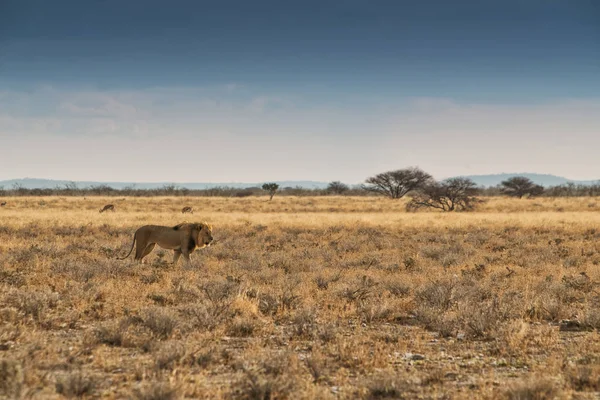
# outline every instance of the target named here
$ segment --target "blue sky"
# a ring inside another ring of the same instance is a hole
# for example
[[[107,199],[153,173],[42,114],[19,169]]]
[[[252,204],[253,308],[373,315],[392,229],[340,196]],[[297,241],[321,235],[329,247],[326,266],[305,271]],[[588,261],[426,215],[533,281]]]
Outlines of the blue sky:
[[[223,1],[5,0],[0,3],[0,160],[0,180],[25,176],[77,180],[190,181],[341,180],[354,183],[383,170],[418,165],[440,178],[454,175],[521,171],[562,174],[575,179],[600,179],[600,168],[594,150],[600,143],[600,4],[591,0],[449,1]],[[165,161],[141,170],[136,166],[156,157]],[[196,168],[196,157],[214,169]]]

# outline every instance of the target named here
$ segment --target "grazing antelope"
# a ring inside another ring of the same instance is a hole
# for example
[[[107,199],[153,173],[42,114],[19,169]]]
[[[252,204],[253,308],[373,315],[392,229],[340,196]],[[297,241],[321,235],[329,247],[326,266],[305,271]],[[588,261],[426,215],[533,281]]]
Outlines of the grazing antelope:
[[[115,211],[115,208],[113,204],[107,204],[100,210],[98,211],[101,213],[105,211],[109,211],[109,210],[113,212]]]
[[[193,214],[193,210],[191,206],[190,208],[189,206],[187,207],[183,207],[181,211],[183,214],[188,213],[189,213]]]

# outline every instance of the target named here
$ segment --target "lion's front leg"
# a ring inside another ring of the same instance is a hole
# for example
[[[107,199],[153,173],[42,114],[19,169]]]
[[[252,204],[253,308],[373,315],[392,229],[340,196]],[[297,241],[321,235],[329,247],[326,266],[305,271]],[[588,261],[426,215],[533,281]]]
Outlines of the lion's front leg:
[[[189,265],[191,264],[190,253],[188,250],[182,250],[181,253],[186,261],[187,265]]]
[[[176,265],[182,253],[181,250],[174,250],[173,265]]]

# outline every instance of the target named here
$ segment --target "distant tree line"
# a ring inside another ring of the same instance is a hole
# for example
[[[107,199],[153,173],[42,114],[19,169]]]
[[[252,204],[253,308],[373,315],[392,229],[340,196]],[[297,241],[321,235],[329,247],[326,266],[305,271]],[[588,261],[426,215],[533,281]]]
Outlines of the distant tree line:
[[[411,199],[407,202],[407,210],[414,211],[424,208],[438,209],[444,211],[469,211],[482,201],[480,197],[497,196],[508,196],[518,198],[600,196],[600,181],[589,185],[569,183],[544,188],[525,177],[516,176],[503,181],[498,186],[483,188],[477,186],[471,179],[459,177],[436,181],[431,175],[417,167],[411,167],[381,173],[365,179],[364,184],[351,186],[339,181],[331,181],[326,188],[280,187],[278,183],[268,182],[259,187],[237,188],[223,186],[204,189],[190,189],[171,184],[152,189],[143,189],[132,186],[116,189],[106,185],[102,185],[80,188],[75,182],[53,188],[43,189],[29,189],[17,184],[9,188],[0,187],[0,196],[112,196],[116,197],[123,196],[139,197],[162,196],[231,197],[245,197],[269,195],[270,201],[275,196],[383,196],[393,199],[400,199],[406,196]]]
[[[590,184],[577,184],[569,182],[564,184],[546,187],[545,188],[530,181],[533,185],[533,187],[529,186],[531,190],[519,196],[520,190],[509,188],[502,184],[494,187],[485,188],[481,190],[481,195],[486,196],[492,196],[507,195],[513,197],[591,197],[600,196],[600,181]],[[508,180],[518,178],[523,178],[521,177],[515,177]]]
[[[73,183],[52,188],[40,188],[30,189],[17,184],[8,188],[0,186],[0,196],[106,196],[121,197],[125,196],[132,197],[170,196],[211,197],[245,197],[269,195],[288,196],[327,196],[332,195],[365,196],[372,195],[363,190],[359,185],[351,186],[338,182],[333,182],[326,188],[306,188],[298,186],[294,187],[281,187],[275,183],[266,183],[261,186],[242,188],[224,186],[201,189],[190,189],[173,185],[165,185],[159,188],[145,189],[133,187],[126,187],[118,189],[105,185],[101,185],[85,187],[79,187]]]

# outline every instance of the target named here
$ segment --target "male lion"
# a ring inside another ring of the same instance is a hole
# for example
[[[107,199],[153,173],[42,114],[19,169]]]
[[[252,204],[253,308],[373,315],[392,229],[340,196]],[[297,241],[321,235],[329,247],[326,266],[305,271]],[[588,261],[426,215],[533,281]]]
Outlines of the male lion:
[[[113,212],[115,211],[115,208],[113,204],[106,204],[99,212],[101,213],[105,211],[109,211],[109,210]]]
[[[183,207],[181,211],[183,213],[189,213],[193,214],[193,208],[188,206],[184,207]]]
[[[161,248],[174,250],[173,264],[177,263],[182,254],[189,265],[190,262],[190,255],[195,249],[206,247],[213,241],[212,232],[212,226],[203,222],[201,223],[182,223],[172,227],[153,225],[147,225],[140,228],[135,232],[131,248],[127,256],[118,259],[122,260],[127,258],[133,250],[134,244],[136,244],[136,253],[134,259],[140,261],[152,251],[157,243]]]

